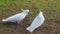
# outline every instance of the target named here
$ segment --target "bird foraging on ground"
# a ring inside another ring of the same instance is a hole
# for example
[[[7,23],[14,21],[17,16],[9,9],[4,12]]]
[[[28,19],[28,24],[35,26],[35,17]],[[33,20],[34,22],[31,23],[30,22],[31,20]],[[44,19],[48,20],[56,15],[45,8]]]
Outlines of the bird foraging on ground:
[[[43,12],[40,12],[38,16],[34,19],[30,26],[29,26],[25,29],[31,32],[33,32],[33,31],[44,23],[45,19],[43,15]]]
[[[18,24],[28,15],[29,11],[30,10],[22,10],[23,12],[16,14],[5,19],[2,19],[2,22],[17,22]]]

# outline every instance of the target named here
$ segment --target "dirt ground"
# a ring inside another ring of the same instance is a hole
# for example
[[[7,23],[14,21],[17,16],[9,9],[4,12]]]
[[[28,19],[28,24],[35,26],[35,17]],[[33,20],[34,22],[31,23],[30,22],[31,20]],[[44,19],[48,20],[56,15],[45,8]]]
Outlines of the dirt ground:
[[[52,19],[50,18],[52,15],[55,15],[56,13],[60,14],[59,12],[55,12],[53,13],[53,11],[50,12],[48,11],[48,12],[44,12],[44,15],[46,20],[45,21],[43,25],[36,29],[35,31],[33,31],[32,33],[26,30],[26,27],[28,27],[31,23],[34,18],[33,16],[33,19],[31,17],[28,17],[28,16],[19,25],[18,24],[14,24],[14,23],[3,23],[2,21],[0,25],[0,34],[60,34],[60,25],[59,24],[60,24],[60,21],[59,18],[56,17],[56,16],[52,17]],[[0,15],[1,16],[1,20],[2,18],[6,18],[8,14],[9,17],[11,13],[11,15],[16,14],[15,12],[13,13],[12,12],[8,12],[8,13],[2,12],[2,14]],[[5,15],[6,17],[4,17]],[[48,19],[47,17],[49,17]],[[2,16],[2,15],[4,15]],[[49,15],[51,15],[49,16]],[[18,12],[17,12],[18,13]],[[34,12],[33,13],[34,13]],[[37,14],[38,15],[38,14]]]

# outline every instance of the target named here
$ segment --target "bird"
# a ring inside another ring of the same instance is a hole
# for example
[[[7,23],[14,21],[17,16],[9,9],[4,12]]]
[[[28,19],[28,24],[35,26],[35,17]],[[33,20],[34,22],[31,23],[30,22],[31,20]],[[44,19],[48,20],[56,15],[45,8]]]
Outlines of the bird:
[[[8,18],[2,19],[2,22],[14,22],[12,23],[16,22],[18,24],[28,15],[29,11],[28,8],[27,10],[21,10],[24,12],[19,13],[9,17]]]
[[[33,21],[32,21],[31,25],[26,28],[26,30],[30,31],[31,32],[32,32],[39,27],[44,23],[45,19],[43,15],[43,12],[41,10],[39,14],[38,15],[38,17],[37,15]]]

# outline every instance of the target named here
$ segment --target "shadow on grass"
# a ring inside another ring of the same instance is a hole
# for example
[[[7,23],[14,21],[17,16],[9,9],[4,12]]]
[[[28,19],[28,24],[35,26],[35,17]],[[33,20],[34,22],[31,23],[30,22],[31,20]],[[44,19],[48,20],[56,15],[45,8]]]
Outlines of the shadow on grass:
[[[2,22],[4,23],[0,23],[0,25],[19,25],[17,23],[11,22]]]

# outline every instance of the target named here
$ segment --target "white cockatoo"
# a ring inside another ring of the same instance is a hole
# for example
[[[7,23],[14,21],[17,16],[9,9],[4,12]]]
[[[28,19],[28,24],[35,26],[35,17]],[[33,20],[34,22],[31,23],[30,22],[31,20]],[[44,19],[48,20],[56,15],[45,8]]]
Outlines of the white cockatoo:
[[[26,30],[31,31],[29,32],[33,32],[33,31],[44,23],[45,19],[43,15],[43,12],[40,12],[38,16],[34,19],[31,25],[26,28]]]
[[[17,22],[19,24],[26,16],[27,14],[28,16],[29,10],[23,10],[23,12],[17,14],[9,17],[5,19],[2,19],[2,22]]]

